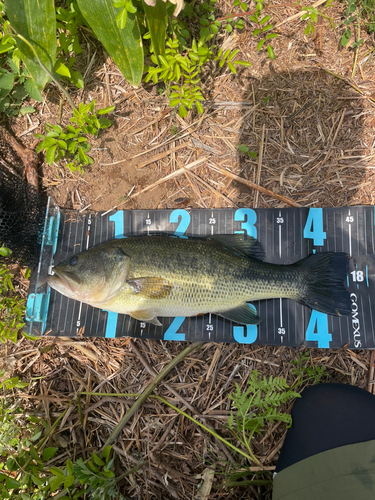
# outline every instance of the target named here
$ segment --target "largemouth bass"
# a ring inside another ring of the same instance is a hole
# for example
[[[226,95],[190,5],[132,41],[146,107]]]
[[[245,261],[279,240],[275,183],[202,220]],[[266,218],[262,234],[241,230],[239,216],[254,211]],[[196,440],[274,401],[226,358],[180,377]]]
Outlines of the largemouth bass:
[[[227,235],[204,239],[195,238],[187,239],[156,235],[152,236],[135,236],[106,242],[74,256],[54,267],[54,274],[49,276],[47,280],[50,286],[66,296],[98,308],[129,315],[142,321],[160,325],[158,317],[191,316],[212,313],[241,324],[259,324],[259,317],[246,302],[275,298],[288,298],[322,312],[334,315],[350,315],[351,300],[344,284],[348,270],[348,256],[344,253],[319,253],[311,255],[291,265],[278,265],[262,262],[259,244],[252,238],[241,235]]]

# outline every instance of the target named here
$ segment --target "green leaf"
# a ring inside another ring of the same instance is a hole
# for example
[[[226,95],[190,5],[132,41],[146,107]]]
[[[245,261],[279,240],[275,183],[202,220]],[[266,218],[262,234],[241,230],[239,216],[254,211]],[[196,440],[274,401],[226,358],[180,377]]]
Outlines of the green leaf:
[[[240,144],[239,146],[238,144],[238,149],[240,152],[245,154],[248,153],[249,149],[246,145],[244,145]]]
[[[226,30],[229,34],[230,33],[233,31],[232,25],[231,27],[231,24],[228,23],[227,25],[226,23]]]
[[[259,41],[257,46],[257,50],[260,51],[262,47],[265,42],[265,40],[263,39]]]
[[[182,118],[186,117],[188,113],[187,109],[186,108],[182,103],[179,108],[179,116]]]
[[[262,19],[259,23],[262,24],[266,23],[271,17],[272,16],[268,15],[263,18]]]
[[[49,469],[52,474],[58,477],[60,477],[64,478],[64,472],[63,470],[56,467],[50,467],[50,469]]]
[[[233,61],[234,64],[243,66],[247,67],[251,67],[251,63],[250,63],[246,61],[234,60],[236,61]]]
[[[34,113],[36,111],[34,107],[30,106],[25,106],[20,109],[20,114],[23,115],[30,113]]]
[[[25,89],[32,99],[33,99],[39,102],[42,102],[42,95],[40,91],[34,84],[32,79],[28,78],[25,83],[24,85]]]
[[[5,0],[4,2],[7,15],[12,27],[30,43],[31,43],[39,58],[51,73],[55,64],[57,47],[56,38],[56,21],[54,4],[54,0]],[[23,41],[19,38],[15,36],[17,46],[20,52],[21,57],[36,87],[40,90],[42,90],[50,78],[41,67],[32,49]]]
[[[44,461],[49,461],[55,454],[58,450],[58,448],[52,447],[48,447],[43,450],[42,454]]]
[[[201,103],[197,100],[196,102],[195,100],[195,105],[197,109],[198,113],[202,114],[204,111],[204,109]]]
[[[267,34],[265,38],[266,38],[266,40],[278,37],[278,34],[276,33],[271,33]]]
[[[64,480],[64,476],[60,476],[53,478],[50,482],[49,487],[50,485],[50,490],[51,492],[55,491],[63,484]]]
[[[113,112],[115,110],[115,106],[114,105],[112,106],[107,106],[109,107],[99,109],[97,112],[98,115],[101,115]]]
[[[150,33],[152,45],[154,52],[156,56],[165,54],[165,44],[166,30],[168,18],[167,13],[167,7],[166,3],[161,0],[157,0],[155,6],[150,6],[143,2],[142,3],[148,28]]]
[[[48,165],[52,165],[53,161],[54,161],[57,147],[57,145],[56,145],[49,147],[46,151],[46,161]]]
[[[64,488],[66,488],[66,489],[70,487],[74,484],[75,480],[75,479],[74,475],[70,474],[65,478],[64,484]]]
[[[128,16],[125,28],[121,31],[118,27],[115,20],[118,11],[113,5],[112,0],[95,0],[95,6],[94,10],[92,0],[77,0],[77,2],[82,14],[87,21],[97,37],[103,45],[128,82],[132,85],[138,86],[142,78],[144,62],[144,56],[140,33],[137,21],[134,14],[128,13]]]
[[[21,483],[16,480],[13,479],[9,477],[8,476],[5,482],[5,487],[10,490],[16,489],[21,487]]]
[[[63,61],[57,60],[54,68],[56,73],[62,76],[64,76],[70,78],[71,76],[71,74],[69,68],[62,62]]]
[[[253,31],[253,36],[254,36],[258,35],[261,31],[262,30],[258,28]]]
[[[351,37],[351,30],[347,28],[342,36],[341,41],[341,45],[344,47],[348,44],[349,40]]]
[[[126,25],[127,16],[128,12],[126,8],[122,8],[120,12],[116,15],[115,19],[117,26],[120,30],[124,29]]]
[[[274,53],[273,49],[271,45],[268,45],[267,48],[267,50],[269,58],[273,60],[277,58],[276,57]]]
[[[233,64],[229,61],[228,62],[228,66],[230,70],[233,74],[236,74],[236,70]]]
[[[16,75],[13,73],[6,73],[0,77],[0,97],[4,97],[7,96],[12,89],[14,84],[14,82]]]

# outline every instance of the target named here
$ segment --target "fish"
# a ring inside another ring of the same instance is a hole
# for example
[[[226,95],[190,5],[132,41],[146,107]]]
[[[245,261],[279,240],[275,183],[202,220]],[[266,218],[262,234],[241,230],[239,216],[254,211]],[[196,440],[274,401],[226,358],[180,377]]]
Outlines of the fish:
[[[348,271],[348,255],[344,253],[323,252],[310,255],[290,265],[281,265],[264,262],[264,253],[258,241],[244,234],[180,238],[168,235],[132,236],[111,240],[74,255],[53,268],[53,274],[48,276],[47,281],[51,287],[66,296],[94,307],[129,315],[138,320],[160,326],[159,317],[171,317],[180,316],[191,317],[211,313],[240,324],[257,324],[261,321],[249,302],[276,298],[287,298],[326,314],[339,316],[351,314],[351,302],[349,294],[344,285]]]

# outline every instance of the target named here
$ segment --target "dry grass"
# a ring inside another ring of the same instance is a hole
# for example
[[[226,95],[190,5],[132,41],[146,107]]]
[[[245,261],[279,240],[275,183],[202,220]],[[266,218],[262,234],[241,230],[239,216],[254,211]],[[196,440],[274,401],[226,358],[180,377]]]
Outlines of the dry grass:
[[[82,178],[57,166],[44,166],[44,184],[60,206],[67,208],[105,210],[120,206],[121,198],[131,193],[123,208],[212,208],[238,206],[265,207],[284,207],[291,203],[302,206],[342,206],[373,203],[375,155],[374,142],[375,57],[366,58],[372,42],[368,37],[360,49],[357,71],[353,80],[348,79],[353,63],[353,51],[339,49],[340,30],[333,31],[322,17],[314,37],[305,37],[300,19],[279,25],[280,36],[275,43],[276,61],[270,62],[265,55],[256,53],[256,42],[246,30],[231,41],[254,66],[237,74],[210,72],[205,80],[205,92],[208,97],[203,116],[190,115],[184,122],[168,106],[167,100],[148,87],[131,88],[110,60],[106,61],[93,40],[88,39],[83,61],[92,63],[86,77],[86,88],[73,96],[77,101],[95,98],[100,107],[116,103],[115,127],[102,134],[94,143],[96,164]],[[52,422],[73,402],[51,441],[62,449],[56,462],[88,455],[102,446],[110,433],[133,403],[133,399],[110,396],[115,393],[141,393],[153,379],[152,369],[158,372],[183,349],[184,343],[121,339],[87,339],[71,340],[46,338],[32,343],[22,338],[18,344],[5,346],[4,358],[13,373],[30,382],[29,388],[16,394],[26,412],[42,416]],[[115,446],[119,474],[145,459],[146,465],[121,483],[126,497],[140,499],[196,499],[202,472],[213,463],[219,472],[238,459],[198,426],[155,400],[149,399],[124,428]],[[281,375],[293,384],[292,361],[300,354],[298,349],[210,343],[178,365],[154,391],[225,436],[229,436],[225,426],[230,410],[228,395],[237,383],[244,386],[250,371],[257,368],[264,375]],[[327,380],[347,383],[370,389],[374,387],[374,360],[367,351],[309,349],[310,364],[327,368]],[[60,98],[52,87],[32,124],[19,119],[12,123],[27,144],[34,145],[34,125],[56,120]],[[265,435],[255,440],[254,449],[261,462],[273,470],[286,431],[283,424],[270,428]],[[270,487],[220,488],[223,475],[217,473],[209,499],[269,499]],[[297,13],[295,7],[275,5],[270,9],[280,22]],[[106,392],[108,396],[81,396],[82,423],[77,408],[77,393],[82,392]],[[258,153],[257,161],[239,154],[238,144],[244,144]],[[341,20],[342,5],[328,10],[337,23]],[[70,113],[64,104],[62,120],[66,124]],[[222,2],[223,15],[228,12],[229,4]],[[249,183],[261,186],[264,190],[250,189]],[[194,171],[182,168],[194,162]],[[233,174],[248,183],[233,180]]]

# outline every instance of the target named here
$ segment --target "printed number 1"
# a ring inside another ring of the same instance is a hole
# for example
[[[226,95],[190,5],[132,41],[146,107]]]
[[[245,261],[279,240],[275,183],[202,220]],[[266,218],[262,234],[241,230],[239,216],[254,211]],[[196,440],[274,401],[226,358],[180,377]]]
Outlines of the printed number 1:
[[[114,222],[114,229],[115,238],[124,238],[124,218],[123,211],[118,211],[109,217],[109,221]],[[108,313],[105,334],[105,338],[115,338],[116,334],[116,330],[118,317],[118,313],[115,313],[111,311],[102,310]]]

